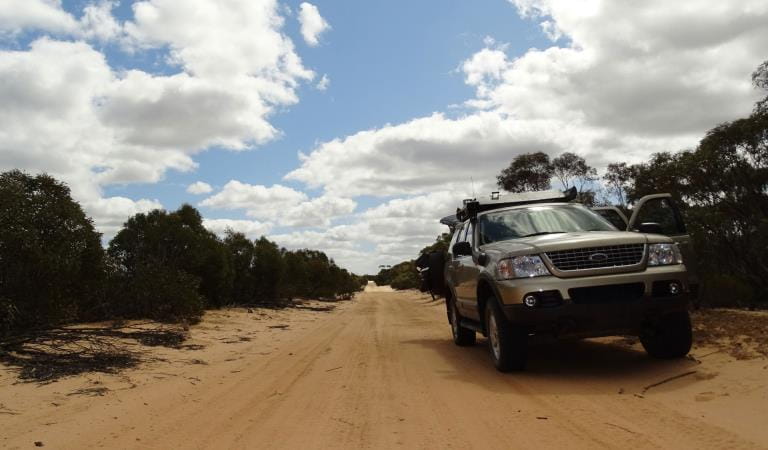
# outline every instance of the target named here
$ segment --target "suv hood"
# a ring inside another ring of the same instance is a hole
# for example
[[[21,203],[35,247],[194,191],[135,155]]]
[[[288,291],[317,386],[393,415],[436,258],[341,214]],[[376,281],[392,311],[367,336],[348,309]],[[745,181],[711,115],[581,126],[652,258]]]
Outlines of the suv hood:
[[[482,246],[483,250],[487,252],[499,252],[513,255],[520,254],[529,254],[571,249],[632,244],[642,244],[662,242],[674,242],[670,239],[660,235],[650,235],[634,232],[612,231],[601,231],[599,232],[578,232],[549,234],[496,242]]]

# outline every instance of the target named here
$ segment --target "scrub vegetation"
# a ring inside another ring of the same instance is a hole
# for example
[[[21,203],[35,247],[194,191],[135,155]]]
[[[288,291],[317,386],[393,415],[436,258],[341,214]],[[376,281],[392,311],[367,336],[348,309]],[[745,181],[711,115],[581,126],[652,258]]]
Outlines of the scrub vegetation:
[[[112,319],[146,319],[187,323],[197,321],[205,309],[233,305],[275,304],[296,298],[337,299],[350,297],[362,288],[363,279],[339,267],[322,252],[310,250],[288,251],[263,237],[253,242],[243,234],[229,231],[223,240],[204,227],[200,213],[190,205],[184,205],[176,211],[154,210],[131,217],[104,250],[101,237],[78,203],[73,200],[66,185],[45,174],[33,176],[16,170],[0,174],[0,336],[44,329],[77,322]]]

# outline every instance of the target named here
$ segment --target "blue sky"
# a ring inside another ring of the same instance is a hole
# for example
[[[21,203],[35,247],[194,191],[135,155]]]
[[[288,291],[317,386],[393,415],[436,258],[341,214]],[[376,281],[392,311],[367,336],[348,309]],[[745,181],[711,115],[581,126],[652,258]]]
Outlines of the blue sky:
[[[284,2],[294,13],[286,19],[284,30],[292,37],[306,66],[321,75],[326,74],[331,80],[328,90],[318,91],[310,82],[299,89],[300,102],[275,114],[271,121],[283,133],[280,138],[248,152],[233,152],[214,148],[195,157],[200,166],[198,170],[187,173],[169,171],[163,182],[144,185],[129,184],[108,187],[107,194],[156,198],[168,209],[185,202],[196,203],[200,199],[184,191],[190,183],[201,180],[220,187],[232,179],[267,185],[281,183],[303,190],[303,183],[282,180],[283,176],[298,166],[298,152],[310,152],[317,143],[389,123],[397,123],[438,111],[449,110],[449,106],[459,104],[472,96],[474,90],[464,83],[464,74],[457,70],[460,63],[484,46],[483,40],[489,36],[509,45],[509,54],[521,54],[531,47],[544,47],[550,44],[535,21],[521,19],[506,0],[486,0],[481,8],[469,1],[429,1],[347,2],[314,2],[333,29],[323,34],[320,46],[310,47],[302,41],[296,16],[300,2]],[[104,52],[114,67],[138,68],[151,72],[173,73],[179,69],[163,63],[164,52],[128,54],[113,44]],[[131,2],[122,1],[115,15],[124,20],[132,19]],[[85,1],[64,1],[64,8],[75,14],[82,10]],[[202,207],[209,217],[233,217],[233,213]],[[360,202],[361,208],[378,203],[382,200],[369,196]],[[314,197],[317,190],[309,190]]]
[[[66,182],[107,241],[130,215],[156,208],[174,209],[186,201],[201,209],[207,227],[220,235],[230,228],[254,238],[264,235],[286,247],[322,249],[343,266],[359,273],[375,272],[379,266],[413,258],[444,229],[436,221],[473,192],[495,191],[495,176],[517,155],[530,151],[576,152],[601,172],[609,162],[641,162],[657,151],[674,151],[694,146],[709,127],[746,115],[760,94],[750,85],[749,75],[766,57],[768,6],[763,0],[724,2],[697,0],[625,2],[602,0],[365,1],[193,0],[17,0],[0,3],[0,171],[13,168],[50,173]]]

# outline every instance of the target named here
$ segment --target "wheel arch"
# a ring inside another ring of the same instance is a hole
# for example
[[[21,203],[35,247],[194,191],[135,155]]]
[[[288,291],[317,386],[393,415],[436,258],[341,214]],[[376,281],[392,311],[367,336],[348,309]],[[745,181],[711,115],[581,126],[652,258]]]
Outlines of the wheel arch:
[[[489,275],[481,276],[478,281],[477,288],[478,313],[484,334],[487,334],[487,330],[485,322],[485,315],[488,301],[498,300],[500,298],[498,290],[493,279]]]
[[[454,301],[455,297],[453,291],[453,287],[449,284],[445,291],[445,302],[447,318],[448,322],[451,323],[451,313],[450,309],[452,306],[451,302]]]

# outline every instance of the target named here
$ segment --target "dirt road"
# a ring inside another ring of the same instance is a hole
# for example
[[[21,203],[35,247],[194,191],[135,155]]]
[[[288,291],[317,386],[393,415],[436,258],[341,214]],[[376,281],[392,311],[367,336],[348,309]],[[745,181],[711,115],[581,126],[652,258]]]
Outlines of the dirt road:
[[[698,348],[694,353],[700,360],[661,362],[649,359],[638,349],[603,341],[587,341],[535,347],[529,370],[514,375],[496,373],[488,359],[484,338],[473,348],[457,348],[451,342],[443,306],[415,293],[365,292],[352,304],[284,335],[278,344],[269,343],[270,354],[258,354],[267,344],[256,339],[241,346],[240,357],[187,367],[184,376],[159,379],[101,397],[76,399],[56,407],[45,404],[19,415],[0,415],[0,447],[31,448],[36,440],[51,448],[113,447],[118,448],[485,448],[756,448],[768,446],[768,433],[764,424],[768,416],[767,361],[736,361]],[[689,371],[693,373],[644,391],[645,386]],[[0,396],[12,388],[1,387]]]

